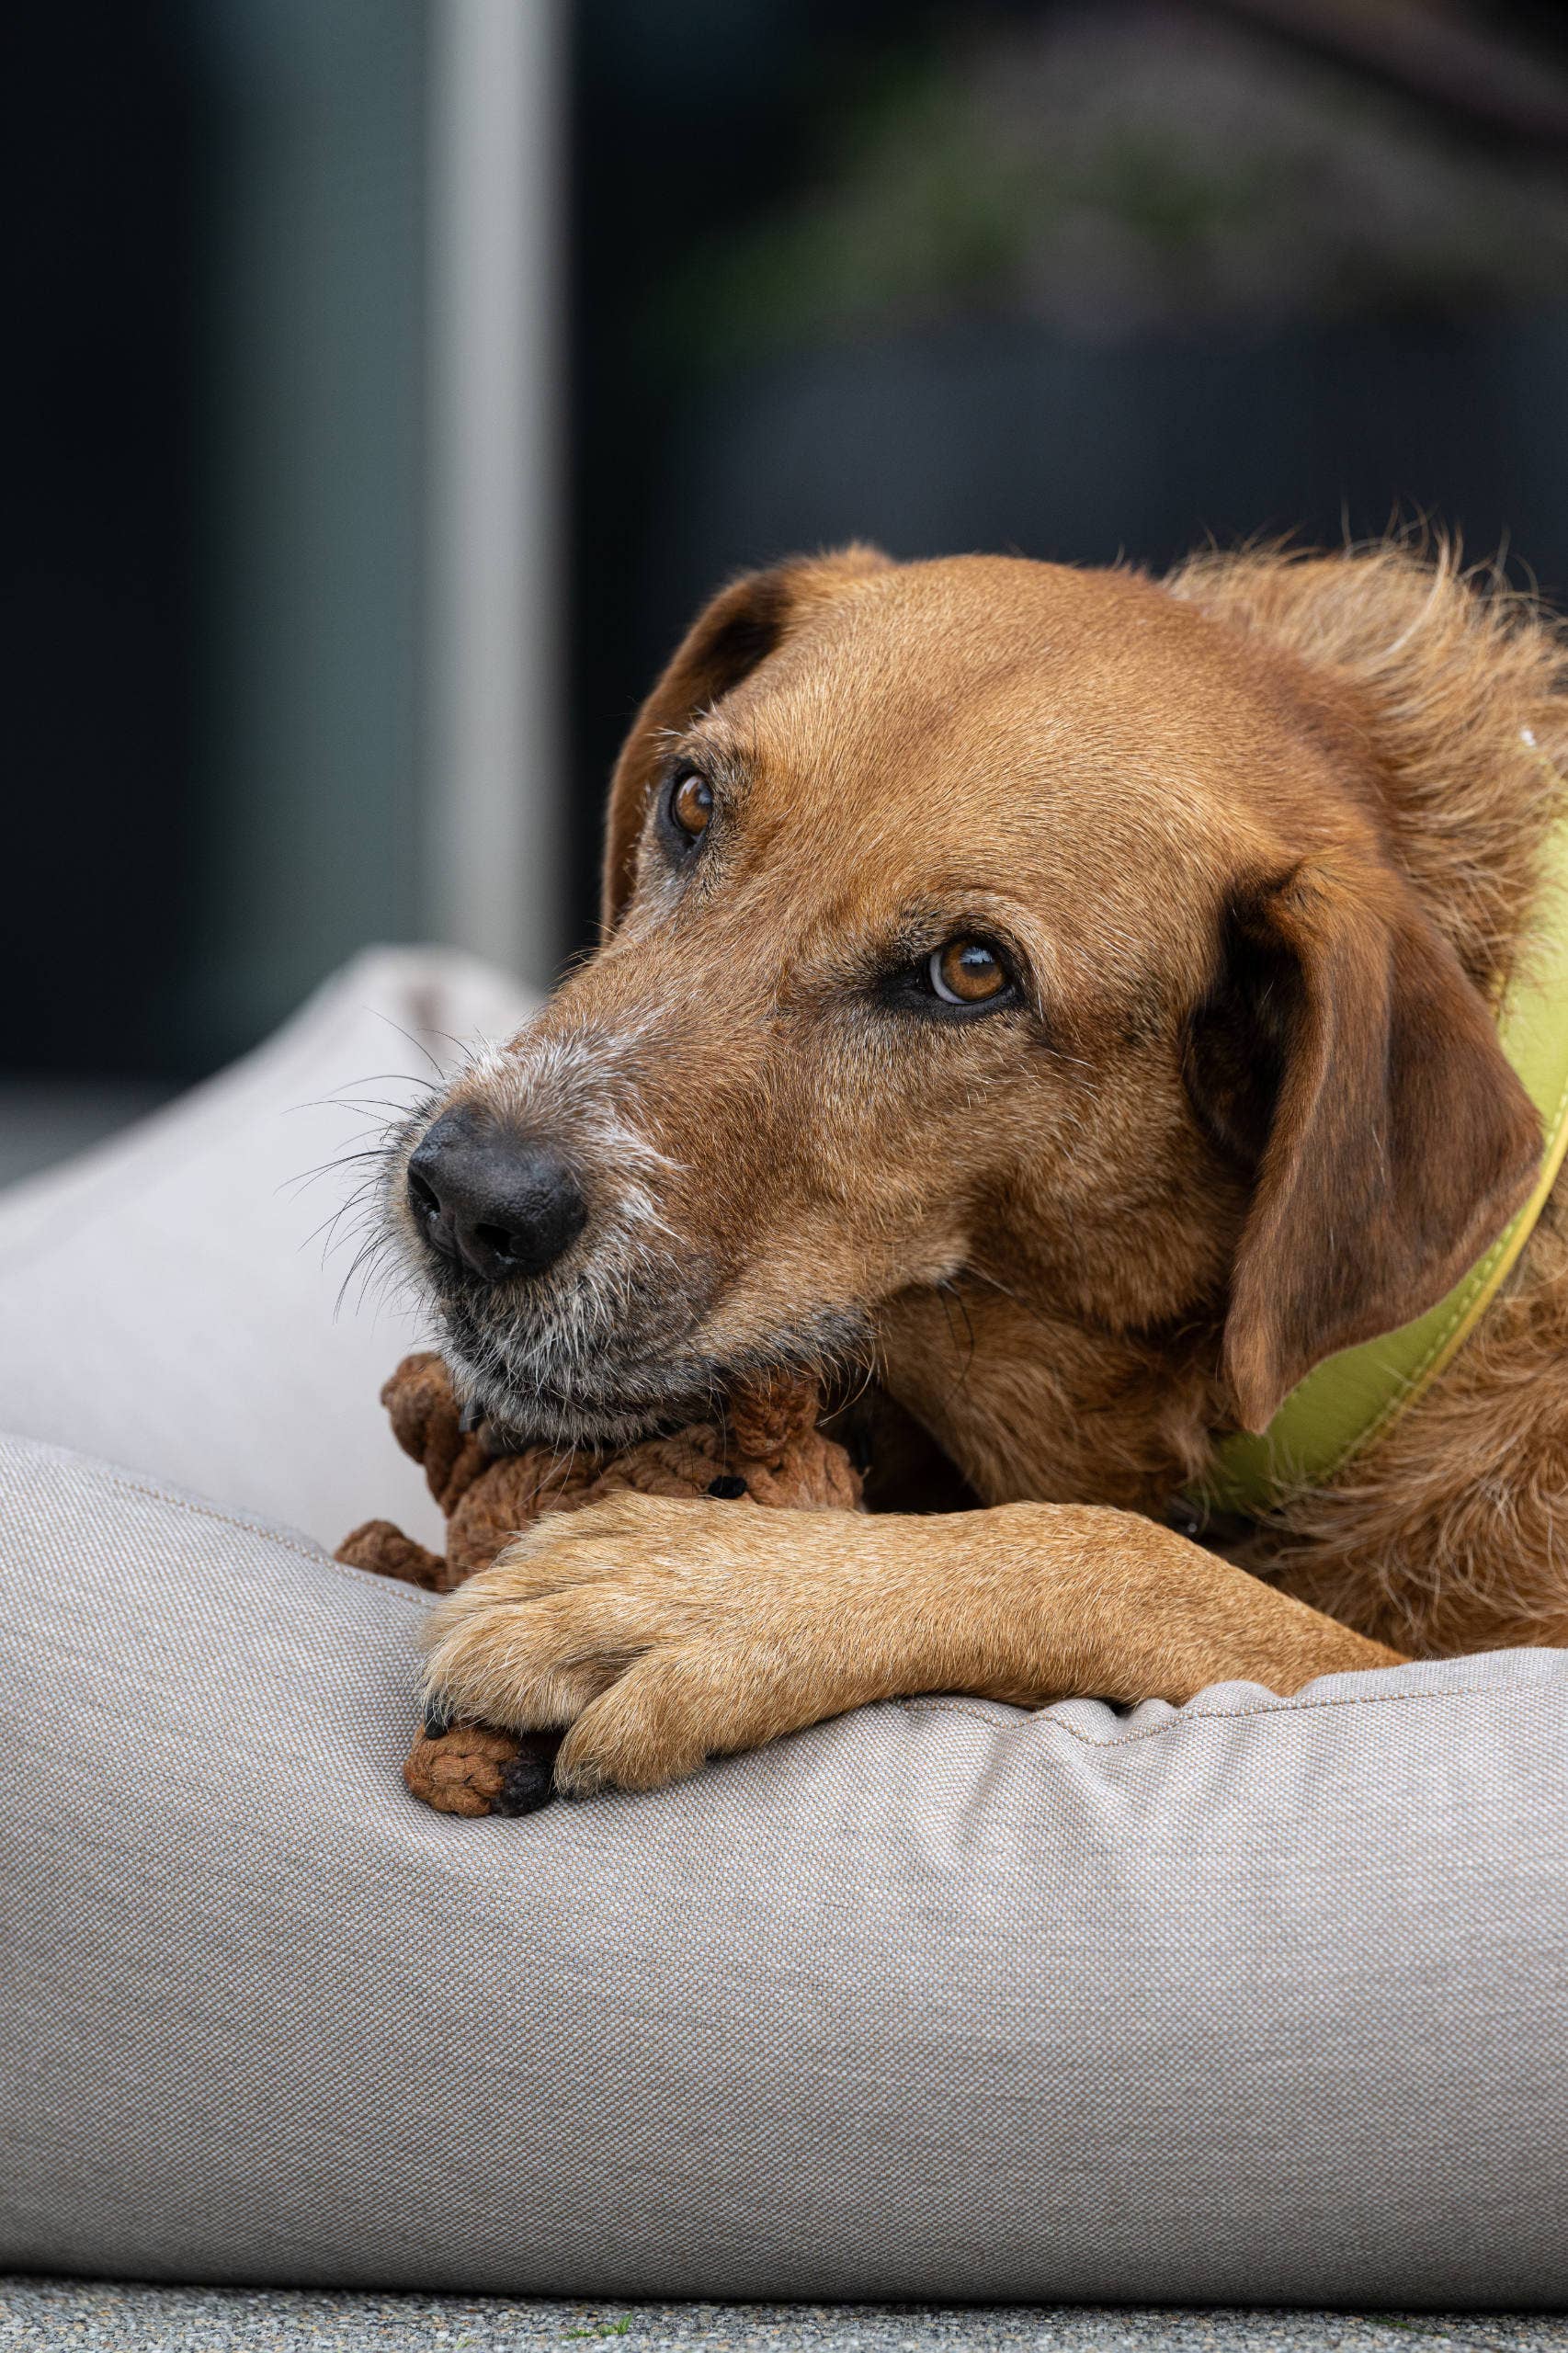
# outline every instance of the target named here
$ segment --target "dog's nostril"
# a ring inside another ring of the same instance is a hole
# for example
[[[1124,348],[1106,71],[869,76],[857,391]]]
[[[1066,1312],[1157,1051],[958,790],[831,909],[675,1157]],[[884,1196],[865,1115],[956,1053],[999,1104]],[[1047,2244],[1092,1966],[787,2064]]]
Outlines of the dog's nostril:
[[[406,1178],[410,1205],[431,1247],[460,1260],[486,1281],[540,1275],[562,1256],[587,1222],[587,1207],[571,1168],[551,1146],[517,1136],[464,1110],[443,1114],[411,1156]]]
[[[412,1164],[406,1176],[406,1195],[411,1213],[426,1242],[446,1257],[457,1257],[458,1252],[450,1220],[443,1215],[441,1200],[433,1183]]]
[[[476,1237],[486,1248],[494,1251],[498,1256],[516,1258],[520,1255],[526,1255],[526,1249],[519,1251],[519,1236],[510,1230],[486,1222],[481,1222],[474,1226],[473,1231]]]

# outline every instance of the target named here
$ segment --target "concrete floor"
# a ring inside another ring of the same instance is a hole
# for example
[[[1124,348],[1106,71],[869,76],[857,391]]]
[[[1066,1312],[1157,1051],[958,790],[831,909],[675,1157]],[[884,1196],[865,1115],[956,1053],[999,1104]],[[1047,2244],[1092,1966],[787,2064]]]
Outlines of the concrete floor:
[[[0,2279],[0,2347],[43,2353],[552,2353],[567,2347],[707,2347],[707,2353],[773,2353],[823,2347],[823,2353],[1442,2353],[1442,2348],[1484,2348],[1486,2353],[1568,2353],[1568,2318],[1537,2315],[1403,2315],[1275,2311],[767,2305],[588,2303],[523,2300],[152,2287],[26,2278]]]

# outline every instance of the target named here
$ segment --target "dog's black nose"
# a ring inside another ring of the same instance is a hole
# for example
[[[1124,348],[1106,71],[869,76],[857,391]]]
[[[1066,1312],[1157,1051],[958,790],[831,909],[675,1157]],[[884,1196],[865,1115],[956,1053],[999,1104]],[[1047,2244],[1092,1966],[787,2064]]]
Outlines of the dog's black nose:
[[[540,1275],[561,1257],[586,1223],[587,1208],[569,1167],[550,1146],[518,1137],[460,1108],[438,1118],[409,1159],[407,1196],[415,1222],[432,1247],[460,1261],[485,1281]]]

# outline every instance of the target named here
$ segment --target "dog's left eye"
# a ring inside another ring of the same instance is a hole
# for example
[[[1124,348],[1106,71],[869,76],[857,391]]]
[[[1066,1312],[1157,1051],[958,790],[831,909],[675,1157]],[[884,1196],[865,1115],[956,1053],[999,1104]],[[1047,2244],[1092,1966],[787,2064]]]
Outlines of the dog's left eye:
[[[676,776],[670,789],[666,807],[670,822],[678,834],[690,842],[696,842],[707,830],[713,815],[714,797],[711,784],[696,771],[688,770]]]
[[[932,995],[944,1004],[963,1007],[976,1007],[994,1003],[1011,993],[1012,982],[999,952],[985,940],[958,937],[933,952],[925,966],[925,980]]]

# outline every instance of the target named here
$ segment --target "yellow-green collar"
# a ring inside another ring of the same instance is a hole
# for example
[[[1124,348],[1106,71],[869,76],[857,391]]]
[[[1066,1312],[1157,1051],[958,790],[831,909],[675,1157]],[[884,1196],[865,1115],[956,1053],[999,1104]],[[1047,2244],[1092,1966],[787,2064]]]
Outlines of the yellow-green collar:
[[[1540,1113],[1546,1143],[1538,1181],[1528,1201],[1473,1267],[1440,1302],[1413,1323],[1323,1360],[1286,1398],[1264,1433],[1238,1433],[1223,1442],[1196,1500],[1203,1509],[1262,1517],[1290,1495],[1324,1484],[1391,1425],[1446,1368],[1482,1317],[1528,1242],[1568,1153],[1568,824],[1560,824],[1548,847],[1543,903],[1532,937],[1533,961],[1510,991],[1499,1022],[1499,1042]]]

